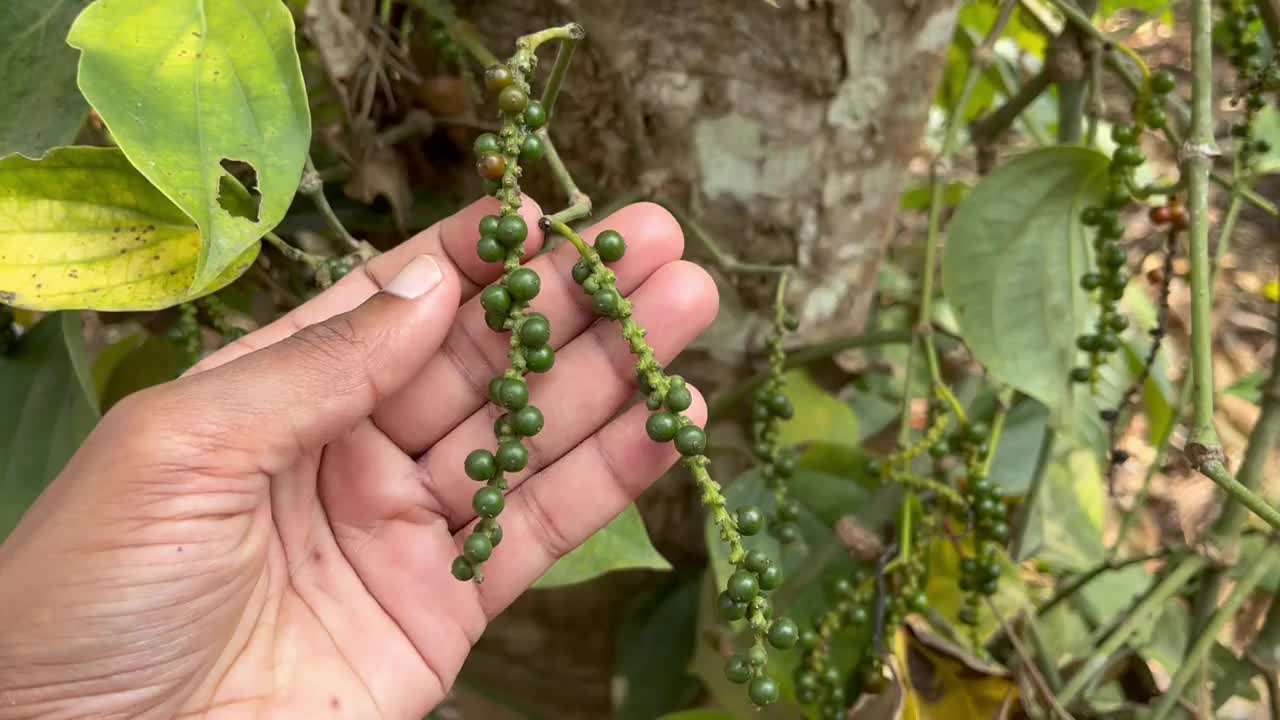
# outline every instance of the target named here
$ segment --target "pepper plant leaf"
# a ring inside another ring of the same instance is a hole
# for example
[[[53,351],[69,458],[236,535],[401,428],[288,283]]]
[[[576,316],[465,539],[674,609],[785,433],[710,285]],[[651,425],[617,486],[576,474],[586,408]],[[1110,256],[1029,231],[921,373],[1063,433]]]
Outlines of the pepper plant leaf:
[[[64,43],[67,30],[89,0],[5,0],[0,6],[0,77],[5,79],[0,86],[0,107],[7,111],[0,113],[0,157],[14,152],[37,158],[51,148],[72,142],[88,114],[88,107],[75,85],[76,52]]]

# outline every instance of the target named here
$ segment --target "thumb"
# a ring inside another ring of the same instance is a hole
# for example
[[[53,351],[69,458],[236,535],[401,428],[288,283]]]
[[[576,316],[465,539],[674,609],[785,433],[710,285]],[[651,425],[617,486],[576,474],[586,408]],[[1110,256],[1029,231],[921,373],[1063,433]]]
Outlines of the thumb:
[[[215,432],[220,442],[253,451],[254,463],[267,473],[289,466],[302,453],[318,450],[343,435],[419,372],[444,341],[459,306],[460,286],[456,271],[448,261],[421,254],[406,264],[392,280],[357,308],[305,328],[276,343],[199,374],[183,378],[172,385],[173,399],[188,418],[194,416],[196,425],[188,430]]]

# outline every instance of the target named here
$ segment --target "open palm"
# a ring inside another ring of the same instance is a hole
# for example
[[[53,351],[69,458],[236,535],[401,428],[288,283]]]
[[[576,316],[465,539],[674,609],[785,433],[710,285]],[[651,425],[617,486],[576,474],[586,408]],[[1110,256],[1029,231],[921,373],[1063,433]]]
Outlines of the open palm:
[[[487,623],[563,555],[609,521],[676,460],[675,451],[644,436],[644,407],[622,411],[635,394],[632,362],[614,325],[596,322],[570,275],[575,253],[569,245],[530,260],[544,280],[534,308],[550,318],[558,362],[550,373],[530,379],[531,400],[547,417],[545,431],[530,440],[530,466],[512,478],[501,520],[506,535],[485,568],[484,583],[458,583],[448,570],[475,515],[461,461],[472,449],[492,446],[495,409],[485,403],[487,381],[506,367],[507,337],[486,330],[476,294],[499,270],[475,258],[476,223],[497,204],[486,199],[425,231],[276,322],[211,356],[180,380],[131,397],[112,410],[0,551],[0,717],[419,718],[442,699]],[[698,267],[682,262],[679,226],[657,206],[636,204],[602,223],[625,234],[631,249],[614,270],[660,360],[670,359],[710,323],[717,307],[714,285]],[[440,281],[417,300],[382,292],[405,267],[420,277],[439,271]],[[536,228],[537,208],[526,202],[525,217]],[[543,239],[534,232],[527,249],[531,255]],[[700,422],[704,409],[699,399],[690,414]]]

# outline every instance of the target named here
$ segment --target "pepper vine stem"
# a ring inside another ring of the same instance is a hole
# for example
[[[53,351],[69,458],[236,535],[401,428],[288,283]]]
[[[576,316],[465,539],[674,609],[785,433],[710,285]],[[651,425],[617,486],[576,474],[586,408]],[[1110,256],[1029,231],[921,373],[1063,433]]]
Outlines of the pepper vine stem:
[[[266,232],[263,238],[289,260],[306,266],[313,271],[318,271],[324,266],[325,258],[304,251],[295,247],[273,232]]]
[[[445,0],[413,0],[414,3],[430,17],[442,26],[448,34],[482,66],[486,67],[499,64],[501,60],[487,48],[483,40],[471,24],[458,18]]]
[[[360,241],[353,237],[335,213],[324,192],[324,183],[309,154],[306,159],[298,190],[309,198],[315,206],[328,226],[349,251],[359,256],[363,261],[380,254],[369,243]]]
[[[562,39],[541,99],[541,103],[546,111],[549,120],[554,119],[554,110],[568,67],[572,60],[578,41],[584,37],[583,29],[578,24],[571,24],[571,36]]]

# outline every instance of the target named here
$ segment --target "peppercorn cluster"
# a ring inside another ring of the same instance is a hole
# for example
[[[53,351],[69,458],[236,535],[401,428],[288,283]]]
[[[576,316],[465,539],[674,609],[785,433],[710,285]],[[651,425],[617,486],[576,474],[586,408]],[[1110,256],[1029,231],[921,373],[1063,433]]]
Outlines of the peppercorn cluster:
[[[457,580],[482,580],[481,564],[488,560],[504,534],[497,519],[505,506],[506,475],[523,471],[530,457],[524,440],[540,433],[545,425],[541,410],[530,404],[526,373],[548,373],[555,361],[549,321],[544,315],[529,311],[530,303],[540,293],[541,281],[536,271],[520,264],[529,227],[520,215],[519,162],[542,158],[542,141],[533,133],[546,123],[547,116],[540,103],[529,98],[530,88],[526,79],[537,60],[530,54],[523,61],[490,67],[484,76],[487,89],[496,96],[502,119],[501,132],[480,134],[474,143],[477,171],[487,184],[487,190],[501,201],[499,214],[482,217],[478,227],[477,256],[486,262],[503,264],[501,281],[484,289],[479,296],[487,326],[495,332],[510,334],[509,369],[489,382],[488,399],[504,411],[494,422],[495,449],[479,448],[467,455],[462,466],[468,477],[484,485],[473,494],[472,507],[480,519],[462,545],[462,554],[453,561],[451,572]]]
[[[632,305],[616,290],[616,276],[604,263],[620,260],[627,250],[624,238],[616,231],[606,230],[597,235],[594,246],[589,246],[566,225],[545,219],[545,229],[554,230],[571,241],[582,256],[571,272],[574,280],[591,299],[592,309],[602,317],[620,322],[623,337],[636,361],[637,382],[650,412],[644,430],[654,442],[672,443],[701,491],[701,503],[709,509],[724,541],[729,547],[728,559],[734,568],[717,600],[720,617],[727,621],[744,620],[751,631],[752,645],[745,653],[732,655],[725,664],[726,677],[734,683],[746,684],[749,698],[759,707],[775,703],[781,693],[778,682],[767,674],[768,646],[782,650],[795,646],[799,627],[787,617],[775,618],[767,594],[781,585],[783,577],[781,566],[763,550],[745,548],[741,538],[757,534],[765,529],[765,515],[757,506],[742,506],[731,516],[720,485],[708,474],[707,435],[684,414],[693,404],[693,395],[683,378],[666,373],[645,340],[646,331],[632,318]],[[791,503],[777,511],[781,521],[794,521],[798,515],[798,505]]]
[[[798,516],[798,504],[789,495],[789,480],[795,471],[797,459],[794,450],[780,447],[778,436],[781,423],[792,418],[794,414],[793,404],[785,392],[785,376],[786,356],[784,348],[784,333],[798,327],[797,320],[786,311],[780,297],[776,307],[772,334],[767,342],[770,370],[769,377],[754,397],[751,427],[754,453],[761,464],[760,470],[768,488],[774,493],[776,511],[769,519],[768,532],[785,546],[799,539],[799,529],[795,521]],[[780,281],[780,290],[786,286]]]
[[[1120,242],[1124,234],[1121,211],[1129,205],[1133,196],[1134,170],[1147,160],[1140,146],[1141,135],[1146,128],[1161,129],[1168,123],[1162,99],[1176,88],[1176,81],[1170,73],[1161,71],[1151,74],[1133,107],[1134,124],[1130,125],[1118,124],[1112,129],[1112,138],[1117,146],[1111,157],[1105,193],[1101,204],[1085,208],[1081,215],[1081,222],[1094,231],[1093,254],[1095,268],[1082,275],[1079,280],[1080,287],[1091,294],[1100,309],[1093,332],[1077,337],[1077,347],[1087,354],[1088,365],[1073,368],[1069,376],[1073,382],[1095,384],[1108,356],[1121,348],[1120,335],[1128,326],[1128,320],[1120,311],[1118,306],[1128,280],[1127,253]]]
[[[198,309],[194,303],[184,303],[177,306],[178,316],[167,332],[167,338],[179,349],[184,369],[191,367],[200,360],[203,350],[202,334],[198,320]]]
[[[830,577],[823,585],[828,607],[814,619],[812,628],[804,630],[800,635],[799,642],[803,652],[794,676],[797,702],[817,708],[821,720],[844,720],[848,705],[861,692],[877,692],[883,681],[880,659],[868,642],[851,677],[845,677],[832,656],[832,646],[835,638],[843,631],[868,633],[875,613],[875,579],[867,577],[859,570],[849,576]]]
[[[1265,91],[1280,88],[1280,70],[1273,61],[1268,62],[1263,47],[1258,11],[1254,3],[1243,0],[1226,0],[1221,3],[1223,13],[1215,34],[1237,74],[1237,90],[1232,104],[1244,103],[1245,117],[1231,126],[1231,134],[1236,143],[1236,158],[1243,168],[1250,168],[1258,156],[1270,151],[1270,145],[1266,140],[1252,137],[1257,114],[1266,106]]]

